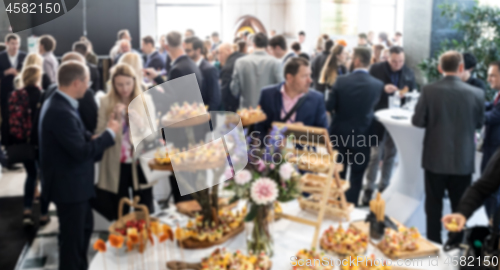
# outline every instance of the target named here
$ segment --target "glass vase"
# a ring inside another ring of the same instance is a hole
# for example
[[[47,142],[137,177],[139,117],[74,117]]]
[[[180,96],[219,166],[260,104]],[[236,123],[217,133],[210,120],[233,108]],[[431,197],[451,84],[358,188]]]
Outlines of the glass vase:
[[[274,204],[268,205],[253,205],[249,207],[255,207],[255,217],[251,221],[246,223],[247,246],[248,254],[252,253],[258,255],[263,252],[270,257],[273,255],[273,240],[271,232],[271,224],[274,220]]]

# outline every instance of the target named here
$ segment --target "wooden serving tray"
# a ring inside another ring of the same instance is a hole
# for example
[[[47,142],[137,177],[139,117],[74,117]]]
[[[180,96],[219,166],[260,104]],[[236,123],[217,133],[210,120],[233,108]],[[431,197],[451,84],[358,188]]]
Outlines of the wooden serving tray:
[[[178,203],[176,204],[177,210],[180,213],[186,215],[190,217],[195,217],[196,213],[202,210],[201,206],[199,204],[196,200],[190,200],[192,201],[187,201]],[[228,204],[229,200],[225,198],[219,198],[219,209],[229,209],[227,210],[233,209],[238,205],[238,201],[235,202],[231,204]]]
[[[223,158],[221,158],[217,160],[213,160],[209,162],[201,163],[190,163],[184,164],[181,166],[176,166],[176,170],[179,171],[190,171],[205,170],[219,167],[223,166],[226,161],[227,163],[227,159]],[[173,163],[169,163],[159,164],[154,158],[149,161],[148,160],[148,165],[151,170],[168,171],[174,171],[172,164]]]
[[[178,261],[171,261],[167,262],[167,269],[174,270],[200,270],[203,268],[202,267],[201,263],[190,263]],[[272,263],[271,261],[271,265],[268,270],[272,269]]]
[[[323,176],[315,174],[307,173],[301,177],[300,182],[300,187],[301,191],[309,193],[323,193],[325,185],[328,179],[327,176]],[[345,180],[340,180],[341,188],[337,189],[336,183],[332,183],[332,187],[331,192],[338,192],[339,190],[343,192],[347,191],[350,187],[350,182]],[[307,185],[307,183],[314,183],[317,185],[313,186]]]
[[[242,232],[243,232],[245,227],[243,221],[242,224],[238,227],[228,233],[224,235],[218,240],[212,242],[206,241],[208,240],[203,241],[199,241],[191,238],[186,239],[182,241],[182,247],[186,249],[199,249],[208,248],[214,246],[219,245],[225,242],[231,238]]]
[[[196,126],[205,123],[209,121],[211,117],[210,114],[206,113],[201,115],[194,116],[190,118],[184,119],[172,119],[166,120],[168,119],[162,119],[162,125],[168,128],[178,128]]]
[[[250,117],[248,117],[244,118],[240,116],[241,120],[242,126],[246,127],[266,120],[267,118],[266,114],[265,114],[262,112],[261,114],[257,114]]]
[[[419,249],[415,251],[405,251],[401,252],[396,256],[392,254],[388,254],[378,246],[378,244],[374,242],[370,239],[371,243],[379,249],[386,256],[391,260],[406,259],[411,259],[427,257],[431,256],[435,256],[439,254],[440,248],[431,243],[431,242],[423,237],[418,240]],[[355,221],[349,225],[353,227],[369,234],[369,223],[364,221]],[[399,223],[393,219],[394,223],[401,224]]]
[[[347,203],[345,208],[344,209],[340,209],[337,205],[331,205],[329,202],[326,206],[325,212],[325,216],[327,217],[334,218],[345,218],[348,222],[350,219],[350,214],[354,209],[354,204],[350,203]],[[308,200],[302,197],[299,197],[298,199],[301,209],[310,212],[314,213],[318,213],[320,209],[320,202],[316,202]]]

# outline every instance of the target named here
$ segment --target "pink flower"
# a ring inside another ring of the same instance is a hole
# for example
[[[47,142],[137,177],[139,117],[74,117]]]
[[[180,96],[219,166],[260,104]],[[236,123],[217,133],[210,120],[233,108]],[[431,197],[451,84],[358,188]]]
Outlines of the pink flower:
[[[283,164],[282,164],[279,169],[279,174],[283,181],[284,179],[285,181],[290,179],[293,173],[294,171],[295,173],[295,169],[292,164],[291,164],[287,162]]]
[[[244,185],[249,182],[252,178],[251,172],[245,169],[236,174],[234,178],[235,182],[239,185]]]
[[[275,169],[275,164],[273,163],[270,164],[270,169],[273,170]]]
[[[225,175],[225,179],[229,179],[233,177],[234,176],[234,172],[232,168],[230,167],[228,167],[225,172],[224,175]]]
[[[268,178],[260,178],[255,181],[251,187],[251,197],[254,202],[259,205],[263,205],[268,204],[274,202],[277,198],[278,194],[278,190],[276,182]]]
[[[260,159],[259,158],[258,165],[258,171],[261,172],[265,170],[266,166],[264,162]]]

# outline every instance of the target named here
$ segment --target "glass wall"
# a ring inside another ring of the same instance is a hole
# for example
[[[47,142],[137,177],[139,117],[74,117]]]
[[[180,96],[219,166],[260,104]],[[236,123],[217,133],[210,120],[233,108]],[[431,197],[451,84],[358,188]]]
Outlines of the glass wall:
[[[158,37],[174,30],[184,34],[186,29],[193,29],[195,33],[199,38],[204,39],[215,31],[220,32],[222,28],[222,15],[221,0],[157,0],[157,15],[156,19]]]

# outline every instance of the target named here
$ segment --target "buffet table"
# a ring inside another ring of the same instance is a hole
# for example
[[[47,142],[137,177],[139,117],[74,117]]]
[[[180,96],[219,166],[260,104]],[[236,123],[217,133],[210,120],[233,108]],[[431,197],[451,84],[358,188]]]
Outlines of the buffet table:
[[[398,165],[390,180],[390,184],[383,194],[387,204],[387,214],[392,217],[408,226],[416,226],[421,232],[425,232],[425,214],[423,205],[425,196],[424,183],[424,172],[421,167],[421,163],[423,143],[425,129],[414,127],[411,122],[413,112],[401,109],[387,109],[375,112],[375,117],[383,124],[392,137],[396,146],[398,153]]]
[[[314,231],[314,228],[306,225],[295,223],[285,219],[280,219],[272,225],[271,230],[274,241],[274,256],[272,257],[273,269],[277,269],[281,270],[292,269],[291,263],[291,259],[300,249],[309,248]],[[127,255],[122,248],[119,252],[108,246],[108,252],[96,255],[90,264],[89,270],[125,269],[134,269],[153,270],[166,269],[165,255],[158,258],[157,246],[153,247],[149,245],[144,254],[144,266],[143,266],[141,257],[136,250]],[[444,264],[448,257],[441,249],[439,256],[432,258],[437,266],[429,266],[430,258],[422,258],[417,265],[404,266],[410,269],[455,269],[454,267]],[[316,215],[301,211],[297,200],[282,205],[284,213],[300,216],[304,218],[312,219],[316,218]],[[209,255],[216,247],[207,249],[193,250],[183,250],[185,260],[194,263],[198,262],[204,257]],[[219,247],[225,247],[232,251],[240,250],[246,252],[245,232],[235,237]],[[351,221],[362,220],[368,215],[366,210],[355,209],[351,215]],[[181,260],[181,255],[178,249],[170,248],[168,255],[169,261],[174,255],[176,260]],[[329,219],[325,219],[322,225],[322,232],[332,225],[337,226],[340,223]],[[367,255],[375,254],[379,258],[385,258],[381,252],[377,250],[372,246],[369,246]],[[126,260],[131,258],[135,261],[135,266],[128,265]],[[348,222],[343,222],[344,229],[348,227]],[[175,250],[175,254],[171,253]],[[103,256],[106,262],[104,263]]]

